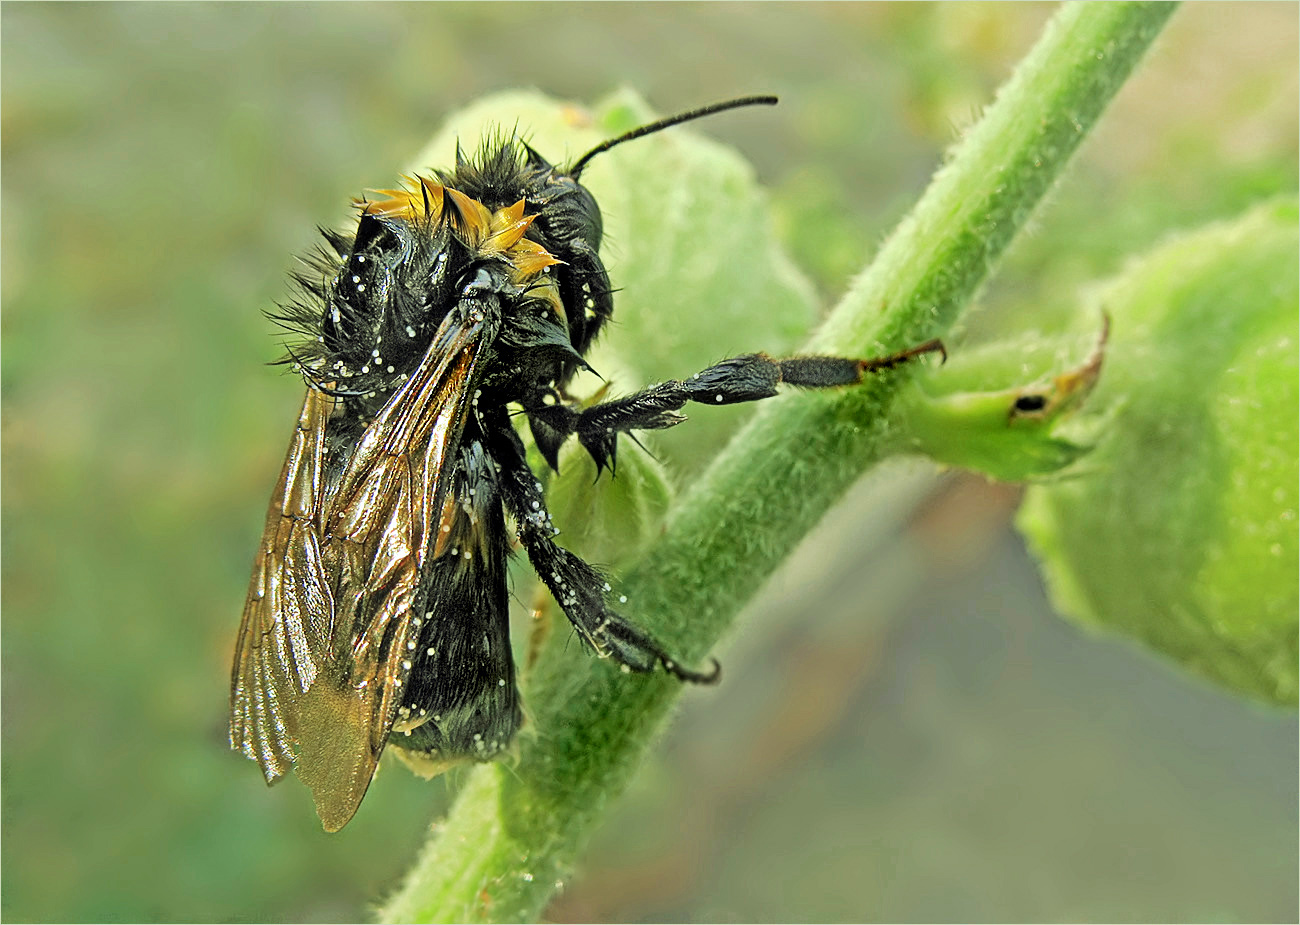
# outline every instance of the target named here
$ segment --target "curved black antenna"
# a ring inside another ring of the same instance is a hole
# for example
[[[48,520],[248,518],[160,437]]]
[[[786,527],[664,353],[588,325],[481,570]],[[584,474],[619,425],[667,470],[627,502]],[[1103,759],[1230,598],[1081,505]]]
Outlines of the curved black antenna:
[[[651,134],[682,123],[736,108],[758,105],[776,105],[779,99],[772,95],[759,95],[739,98],[709,105],[672,116],[637,128],[600,144],[582,156],[566,173],[576,180],[588,162],[597,155],[625,142]]]

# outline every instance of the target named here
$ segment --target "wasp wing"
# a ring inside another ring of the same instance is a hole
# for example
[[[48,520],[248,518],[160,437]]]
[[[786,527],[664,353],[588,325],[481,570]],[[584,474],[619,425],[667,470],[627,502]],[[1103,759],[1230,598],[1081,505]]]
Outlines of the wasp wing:
[[[274,783],[290,769],[293,758],[294,700],[310,688],[328,651],[334,607],[322,561],[317,515],[321,497],[325,428],[334,400],[314,389],[308,390],[268,512],[262,542],[256,557],[236,647],[231,686],[230,740],[232,747],[259,763],[268,783]]]
[[[410,615],[420,573],[438,530],[449,476],[471,398],[469,392],[484,335],[484,325],[452,311],[407,382],[393,394],[343,461],[337,481],[326,470],[326,428],[333,400],[315,390],[309,390],[270,511],[245,608],[232,677],[231,746],[258,761],[268,782],[274,782],[294,763],[300,778],[311,788],[324,828],[334,832],[351,818],[364,795],[393,724],[406,678],[401,656],[412,633]]]

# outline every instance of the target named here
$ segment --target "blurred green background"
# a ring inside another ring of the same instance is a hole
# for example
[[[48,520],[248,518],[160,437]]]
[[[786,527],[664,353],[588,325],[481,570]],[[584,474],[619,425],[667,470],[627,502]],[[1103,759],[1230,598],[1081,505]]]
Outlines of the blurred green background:
[[[627,84],[664,112],[753,91],[781,94],[777,110],[712,120],[699,128],[739,147],[771,190],[781,235],[828,305],[917,195],[954,137],[971,122],[1053,12],[1050,5],[6,4],[0,12],[3,217],[3,918],[12,921],[348,921],[363,917],[400,876],[457,779],[424,782],[386,765],[357,819],[340,835],[323,835],[299,784],[266,790],[255,768],[225,746],[228,664],[249,567],[302,384],[264,366],[280,349],[261,311],[283,296],[291,261],[361,188],[388,185],[450,111],[491,90],[525,86],[586,102]],[[1009,525],[1018,490],[915,465],[894,465],[858,486],[763,591],[722,656],[728,674],[721,688],[690,692],[676,726],[550,910],[553,920],[1295,920],[1297,916],[1297,720],[1213,690],[1119,640],[1085,634],[1050,613],[1036,571]],[[1234,215],[1260,197],[1297,188],[1297,6],[1211,2],[1182,8],[949,348],[1068,310],[1084,286],[1178,229]]]

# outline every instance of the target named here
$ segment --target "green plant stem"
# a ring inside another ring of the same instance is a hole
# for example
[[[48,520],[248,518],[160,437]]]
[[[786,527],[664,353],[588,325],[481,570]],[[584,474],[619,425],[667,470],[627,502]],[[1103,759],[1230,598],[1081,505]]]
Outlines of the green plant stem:
[[[1172,3],[1078,3],[1063,7],[984,116],[954,150],[952,157],[810,345],[820,352],[863,356],[941,335],[949,329],[1172,13]],[[578,650],[552,646],[530,675],[525,693],[529,722],[514,765],[484,765],[470,773],[452,811],[427,844],[404,885],[379,914],[386,921],[534,921],[569,874],[578,852],[609,799],[623,790],[682,689],[679,683],[662,675],[630,677]],[[900,372],[835,395],[809,393],[772,400],[764,406],[677,506],[664,535],[620,581],[629,613],[686,656],[700,657],[711,648],[762,581],[853,481],[898,445],[889,407],[906,374]]]

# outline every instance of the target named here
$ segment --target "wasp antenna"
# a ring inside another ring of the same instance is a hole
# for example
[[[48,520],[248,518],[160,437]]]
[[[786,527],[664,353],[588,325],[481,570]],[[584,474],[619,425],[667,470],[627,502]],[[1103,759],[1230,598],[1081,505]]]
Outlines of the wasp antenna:
[[[604,142],[589,151],[581,157],[565,172],[574,179],[578,178],[588,162],[597,155],[625,142],[683,123],[733,109],[758,105],[776,105],[779,99],[773,95],[757,95],[734,99],[705,106],[647,124]]]

